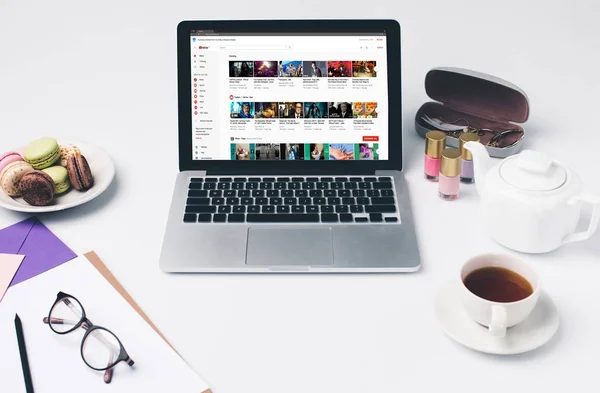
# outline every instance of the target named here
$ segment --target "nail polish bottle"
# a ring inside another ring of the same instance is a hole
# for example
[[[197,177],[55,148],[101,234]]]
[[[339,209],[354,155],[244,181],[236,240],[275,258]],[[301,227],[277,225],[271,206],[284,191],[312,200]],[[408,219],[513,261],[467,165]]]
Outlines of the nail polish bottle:
[[[459,148],[461,156],[461,166],[460,181],[469,184],[474,183],[474,168],[473,159],[472,155],[470,151],[464,148],[464,144],[469,141],[480,142],[480,137],[475,133],[469,132],[465,132],[460,135],[459,142]]]
[[[453,148],[445,148],[442,152],[440,165],[439,184],[439,197],[445,200],[453,200],[458,199],[460,182],[461,162],[460,150]]]
[[[440,131],[429,131],[425,137],[426,140],[424,162],[424,178],[433,182],[437,182],[439,177],[441,154],[446,145],[446,134]]]

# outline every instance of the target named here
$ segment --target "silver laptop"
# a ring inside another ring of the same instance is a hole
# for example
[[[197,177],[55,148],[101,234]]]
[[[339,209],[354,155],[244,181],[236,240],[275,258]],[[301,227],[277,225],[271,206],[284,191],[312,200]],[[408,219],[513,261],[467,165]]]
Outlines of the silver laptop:
[[[179,173],[176,181],[160,258],[161,270],[168,272],[410,272],[420,269],[420,259],[407,186],[403,175],[401,102],[400,27],[394,20],[308,20],[262,21],[184,21],[178,25]]]

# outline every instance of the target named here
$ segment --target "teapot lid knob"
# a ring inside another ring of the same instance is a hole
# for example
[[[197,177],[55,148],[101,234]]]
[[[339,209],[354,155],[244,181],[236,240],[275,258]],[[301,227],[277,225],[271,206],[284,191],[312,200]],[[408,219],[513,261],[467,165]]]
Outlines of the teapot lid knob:
[[[520,154],[518,159],[519,163],[519,167],[524,170],[540,174],[547,173],[551,166],[553,161],[551,157],[545,153],[529,150],[525,150]]]
[[[567,172],[565,168],[556,162],[548,155],[544,153],[529,150],[525,150],[519,154],[503,161],[500,167],[500,175],[504,180],[518,189],[530,191],[549,191],[557,189],[563,186],[567,179]]]

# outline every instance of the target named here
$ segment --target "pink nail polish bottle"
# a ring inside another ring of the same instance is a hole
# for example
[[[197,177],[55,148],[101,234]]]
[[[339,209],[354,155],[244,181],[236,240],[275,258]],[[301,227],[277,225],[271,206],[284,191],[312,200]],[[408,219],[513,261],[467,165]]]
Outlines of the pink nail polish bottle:
[[[440,131],[429,131],[425,137],[426,140],[424,162],[424,175],[425,179],[434,182],[438,181],[440,169],[440,160],[442,152],[446,145],[446,134]]]
[[[442,152],[440,167],[439,182],[439,197],[444,200],[454,200],[458,198],[459,193],[461,166],[461,155],[459,149],[449,148],[445,148]]]
[[[469,141],[480,142],[480,138],[478,134],[470,132],[465,132],[460,135],[459,142],[459,148],[461,155],[461,168],[460,181],[469,184],[474,183],[474,170],[473,159],[472,155],[470,151],[464,148],[464,144]]]

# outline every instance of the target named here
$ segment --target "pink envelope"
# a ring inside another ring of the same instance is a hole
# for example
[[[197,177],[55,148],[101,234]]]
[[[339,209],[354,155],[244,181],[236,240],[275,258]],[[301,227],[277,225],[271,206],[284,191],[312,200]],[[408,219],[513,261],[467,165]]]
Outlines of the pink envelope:
[[[0,232],[0,253],[25,255],[25,257],[14,277],[10,285],[10,287],[38,275],[75,258],[77,255],[70,249],[44,225],[37,218],[33,217],[3,229]]]

